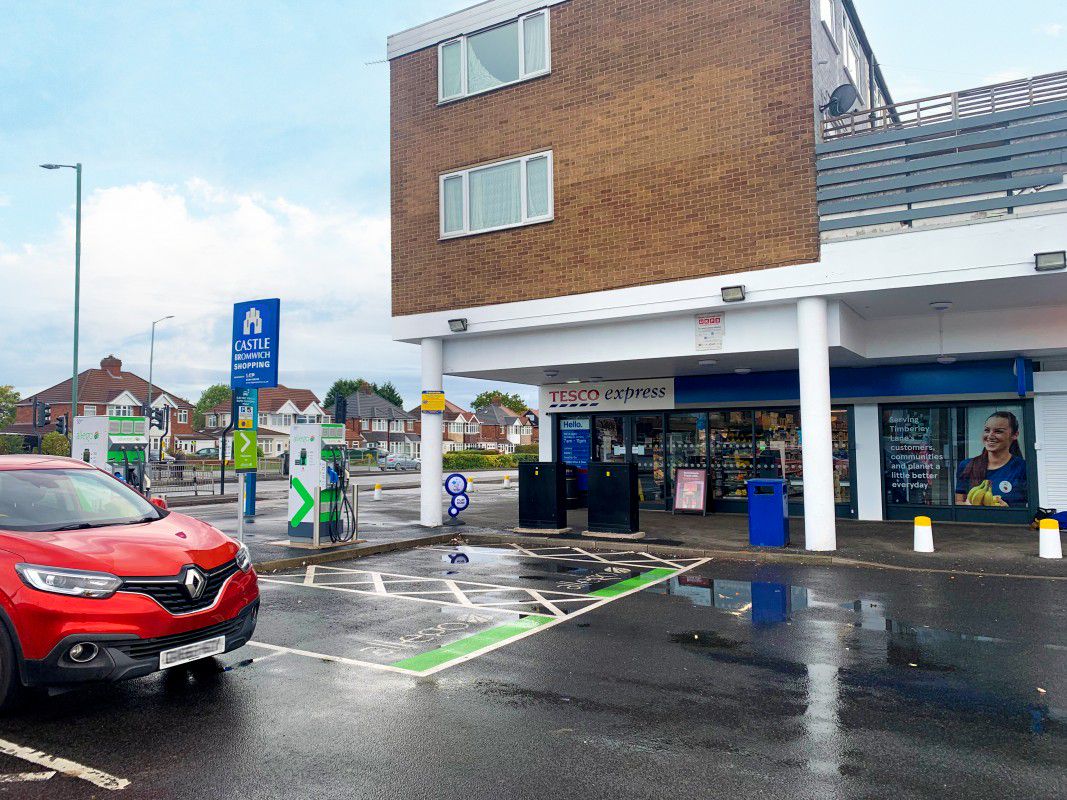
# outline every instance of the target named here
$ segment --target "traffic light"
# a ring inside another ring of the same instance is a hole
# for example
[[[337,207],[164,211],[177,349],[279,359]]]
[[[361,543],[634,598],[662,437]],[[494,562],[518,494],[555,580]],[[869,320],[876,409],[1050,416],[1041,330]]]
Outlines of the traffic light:
[[[68,433],[68,415],[61,415],[56,422],[56,431],[65,437]]]
[[[41,428],[45,427],[51,423],[51,404],[44,402],[34,401],[35,417],[35,428]]]
[[[347,399],[342,396],[338,396],[335,401],[334,420],[335,423],[345,424],[347,420]]]
[[[156,409],[150,411],[150,427],[154,427],[163,430],[167,430],[167,413],[169,409],[168,407],[163,407]]]

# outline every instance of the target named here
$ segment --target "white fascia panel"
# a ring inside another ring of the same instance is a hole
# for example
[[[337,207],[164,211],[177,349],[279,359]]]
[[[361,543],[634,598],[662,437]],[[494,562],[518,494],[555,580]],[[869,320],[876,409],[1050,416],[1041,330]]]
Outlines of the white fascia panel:
[[[1067,214],[1051,214],[822,244],[821,262],[591,293],[412,315],[392,318],[395,340],[417,342],[423,338],[450,337],[448,319],[460,317],[467,318],[469,335],[496,333],[525,328],[542,328],[701,311],[741,309],[768,303],[793,303],[804,296],[834,296],[852,293],[1034,276],[1034,253],[1064,249]],[[745,285],[747,298],[742,304],[725,304],[721,298],[722,287]]]
[[[392,35],[388,37],[387,58],[391,60],[466,34],[472,33],[519,17],[530,12],[560,4],[569,0],[486,0],[488,1]]]

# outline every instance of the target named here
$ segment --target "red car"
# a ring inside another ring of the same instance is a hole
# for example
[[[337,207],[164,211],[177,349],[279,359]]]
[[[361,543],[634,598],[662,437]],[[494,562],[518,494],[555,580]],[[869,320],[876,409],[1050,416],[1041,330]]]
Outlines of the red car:
[[[258,583],[247,548],[206,523],[158,507],[115,478],[80,461],[55,456],[0,456],[0,708],[11,704],[24,687],[68,687],[86,682],[115,681],[139,676],[236,649],[253,637],[259,604]]]

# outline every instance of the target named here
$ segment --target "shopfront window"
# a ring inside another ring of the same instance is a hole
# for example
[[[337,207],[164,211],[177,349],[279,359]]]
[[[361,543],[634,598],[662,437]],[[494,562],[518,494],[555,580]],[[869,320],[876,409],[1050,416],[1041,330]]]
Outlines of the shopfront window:
[[[986,508],[1027,508],[1029,504],[1029,490],[1023,445],[1025,441],[1022,421],[1023,417],[1021,404],[1007,405],[983,405],[957,409],[955,446],[954,495],[955,504]]]
[[[1023,408],[1020,404],[976,405],[938,407],[908,407],[883,409],[883,454],[887,503],[892,505],[914,505],[934,507],[969,507],[985,509],[1028,508],[1029,498]]]
[[[675,495],[675,470],[680,468],[685,469],[707,469],[707,441],[708,431],[707,416],[702,413],[697,414],[669,414],[667,446],[669,495],[672,499]]]
[[[788,497],[799,500],[803,495],[802,455],[800,437],[800,412],[796,410],[767,410],[755,412],[755,423],[756,458],[755,462],[756,478],[777,478],[786,480]]]
[[[711,411],[708,416],[708,425],[711,447],[713,493],[716,498],[746,498],[746,481],[754,476],[753,428],[753,411]]]
[[[850,417],[848,409],[833,409],[831,413],[831,427],[833,454],[834,484],[835,503],[841,505],[851,504],[852,498],[852,481],[850,435]]]

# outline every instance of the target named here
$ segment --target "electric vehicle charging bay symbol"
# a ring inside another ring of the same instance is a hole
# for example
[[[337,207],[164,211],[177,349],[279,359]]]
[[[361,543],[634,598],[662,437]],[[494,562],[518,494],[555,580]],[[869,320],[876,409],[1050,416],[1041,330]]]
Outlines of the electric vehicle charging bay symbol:
[[[447,478],[445,482],[445,487],[446,491],[450,496],[455,497],[466,492],[468,485],[467,479],[462,474],[454,473]]]
[[[470,501],[468,495],[464,494],[458,494],[453,497],[452,504],[458,511],[465,511],[469,506]]]

